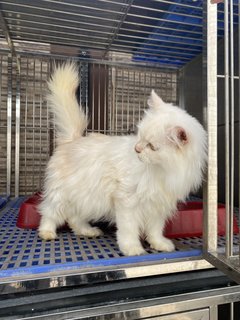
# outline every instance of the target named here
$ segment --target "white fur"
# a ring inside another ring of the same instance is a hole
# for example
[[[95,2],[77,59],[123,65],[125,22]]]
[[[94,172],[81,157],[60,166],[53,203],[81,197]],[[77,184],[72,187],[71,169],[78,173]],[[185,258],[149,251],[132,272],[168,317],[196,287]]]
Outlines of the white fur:
[[[60,142],[60,143],[70,141],[77,137],[80,137],[87,126],[87,119],[84,113],[78,103],[75,96],[76,90],[79,84],[79,81],[77,67],[74,63],[69,62],[64,65],[57,67],[50,80],[48,83],[48,85],[50,92],[47,98],[50,104],[51,109],[55,116],[55,121],[57,136]]]
[[[139,125],[138,135],[134,136],[109,136],[98,134],[92,134],[87,137],[81,137],[86,125],[86,117],[78,105],[74,94],[78,81],[77,69],[73,64],[68,64],[56,69],[49,84],[50,92],[49,98],[55,116],[59,139],[57,147],[47,167],[43,198],[39,208],[42,217],[39,229],[40,236],[46,240],[56,238],[56,228],[67,222],[77,235],[98,236],[102,233],[98,228],[92,228],[89,222],[101,219],[116,222],[117,228],[117,238],[120,249],[125,255],[138,255],[145,252],[139,238],[144,235],[152,248],[162,251],[174,251],[174,244],[163,236],[163,232],[165,221],[170,218],[176,209],[177,200],[184,201],[189,192],[195,190],[200,186],[206,161],[206,133],[198,121],[180,108],[164,103],[153,90],[148,103],[150,108],[145,114]]]

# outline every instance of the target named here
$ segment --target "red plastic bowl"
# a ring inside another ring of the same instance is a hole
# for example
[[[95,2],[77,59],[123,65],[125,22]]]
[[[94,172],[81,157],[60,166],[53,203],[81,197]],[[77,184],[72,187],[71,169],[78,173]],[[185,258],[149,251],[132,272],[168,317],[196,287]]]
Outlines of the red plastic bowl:
[[[41,216],[40,215],[37,209],[37,205],[40,203],[41,199],[41,193],[39,192],[37,193],[36,193],[25,201],[22,204],[20,208],[16,225],[20,228],[27,229],[37,229],[39,225]]]
[[[191,237],[197,237],[202,236],[203,224],[203,203],[199,201],[192,201],[185,204],[178,204],[178,210],[174,216],[171,221],[167,222],[165,229],[165,235],[170,238]],[[21,205],[17,221],[17,227],[27,229],[37,229],[39,225],[40,221],[40,215],[37,210],[37,206],[41,200],[41,193],[39,192],[29,198]],[[225,214],[226,216],[225,206],[219,203],[218,208],[218,235],[225,235]],[[239,230],[236,218],[234,216],[234,220],[233,229],[234,233],[238,233]]]

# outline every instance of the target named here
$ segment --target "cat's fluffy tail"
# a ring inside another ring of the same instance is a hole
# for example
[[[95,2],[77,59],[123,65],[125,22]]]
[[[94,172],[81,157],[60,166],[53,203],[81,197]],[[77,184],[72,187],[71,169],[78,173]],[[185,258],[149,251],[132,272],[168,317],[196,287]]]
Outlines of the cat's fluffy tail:
[[[68,62],[60,66],[55,67],[55,69],[48,84],[50,92],[47,97],[48,102],[49,101],[51,109],[55,116],[54,122],[55,122],[58,141],[60,143],[70,141],[81,136],[87,126],[87,118],[81,107],[78,103],[76,97],[76,90],[79,84],[78,69],[76,64],[72,62]]]

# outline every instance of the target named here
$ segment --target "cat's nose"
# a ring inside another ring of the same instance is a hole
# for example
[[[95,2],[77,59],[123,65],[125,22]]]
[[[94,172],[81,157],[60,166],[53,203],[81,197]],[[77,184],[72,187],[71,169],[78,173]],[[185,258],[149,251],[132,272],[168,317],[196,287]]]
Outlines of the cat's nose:
[[[142,149],[142,147],[140,145],[136,144],[135,146],[135,150],[137,153],[141,153]]]

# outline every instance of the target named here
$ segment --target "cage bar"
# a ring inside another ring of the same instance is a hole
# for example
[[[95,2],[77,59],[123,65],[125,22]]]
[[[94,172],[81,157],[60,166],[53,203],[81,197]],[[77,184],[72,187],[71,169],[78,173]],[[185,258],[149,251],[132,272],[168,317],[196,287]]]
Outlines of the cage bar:
[[[6,191],[7,195],[11,195],[11,149],[12,135],[11,137],[12,129],[12,61],[11,56],[8,56],[8,84],[7,103],[7,186]]]
[[[205,185],[204,196],[205,209],[204,223],[205,249],[209,252],[217,250],[217,201],[218,197],[217,192],[217,117],[217,9],[216,5],[206,2],[204,8],[204,14],[205,42],[203,56],[204,69],[203,80],[204,92],[203,111],[205,114],[205,121],[208,133],[208,158],[207,181]]]
[[[19,174],[20,148],[20,90],[21,90],[20,86],[21,82],[20,77],[20,70],[17,70],[16,78],[17,76],[16,83],[16,114],[15,137],[15,197],[18,197],[19,195]],[[21,62],[19,58],[19,66],[21,66]]]

